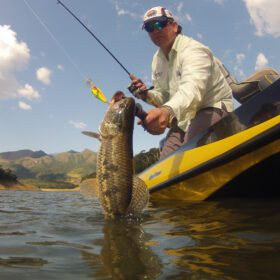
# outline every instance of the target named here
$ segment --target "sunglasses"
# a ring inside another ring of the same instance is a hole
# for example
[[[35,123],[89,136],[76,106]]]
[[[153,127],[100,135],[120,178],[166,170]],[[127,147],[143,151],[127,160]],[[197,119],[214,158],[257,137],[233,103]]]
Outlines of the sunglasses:
[[[150,23],[146,23],[143,27],[148,33],[152,33],[155,29],[160,30],[161,30],[168,24],[168,20],[166,19],[164,20],[158,20]]]

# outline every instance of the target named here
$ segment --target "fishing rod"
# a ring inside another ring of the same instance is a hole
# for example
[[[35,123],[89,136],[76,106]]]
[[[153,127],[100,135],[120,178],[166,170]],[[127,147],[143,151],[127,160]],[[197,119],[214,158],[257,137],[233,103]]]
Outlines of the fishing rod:
[[[60,42],[59,42],[51,31],[39,16],[33,9],[27,1],[28,0],[23,0],[25,4],[28,8],[30,11],[44,28],[50,36],[66,56],[76,69],[84,80],[84,76],[83,74],[79,68],[74,62],[70,56],[63,47]],[[93,95],[98,99],[105,103],[109,103],[108,102],[105,96],[101,90],[95,85],[93,83],[91,79],[87,79],[86,82],[89,86]],[[136,114],[143,122],[147,114],[139,103],[136,103]],[[105,47],[105,48],[115,59],[123,68],[127,74],[131,75],[130,74],[126,68],[115,58],[109,50]],[[68,8],[64,6],[62,2],[58,0],[58,3],[62,5],[67,9]],[[91,31],[82,23],[82,24],[91,34]],[[134,94],[131,90],[131,84],[128,89]],[[98,38],[97,40],[103,45]],[[80,22],[79,18],[77,20]]]
[[[57,0],[57,4],[59,4],[69,13],[83,26],[98,43],[108,52],[111,56],[122,68],[129,76],[130,78],[133,76],[127,69],[115,56],[102,42],[80,19],[64,4],[59,0]],[[134,96],[139,97],[140,89],[135,86],[135,85],[131,83],[128,87],[128,89]],[[147,91],[153,89],[154,87],[152,86],[148,88]]]
[[[57,0],[57,4],[59,4],[71,15],[84,27],[87,31],[111,56],[122,68],[128,75],[132,80],[133,75],[127,70],[127,69],[113,54],[102,42],[97,36],[93,34],[93,33],[77,16],[65,5],[59,0]],[[135,97],[139,98],[140,96],[140,89],[136,87],[132,82],[128,87],[128,89]],[[141,115],[140,119],[144,119],[146,117],[146,113],[143,109],[143,108],[138,106],[137,111]],[[148,88],[147,91],[152,89],[155,87],[153,86],[152,86]]]
[[[69,13],[85,28],[98,43],[109,53],[112,57],[122,68],[130,77],[131,74],[127,69],[115,56],[102,42],[99,38],[95,35],[94,34],[78,17],[64,4],[59,0],[57,0],[57,4],[59,4]]]

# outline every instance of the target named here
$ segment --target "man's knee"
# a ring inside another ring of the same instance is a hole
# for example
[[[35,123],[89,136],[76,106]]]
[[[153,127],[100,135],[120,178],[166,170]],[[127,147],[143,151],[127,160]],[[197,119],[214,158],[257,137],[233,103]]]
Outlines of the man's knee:
[[[177,128],[178,129],[172,129],[170,130],[165,138],[161,140],[160,145],[162,145],[160,149],[160,159],[168,155],[179,148],[183,144],[184,140],[184,133],[181,129]]]

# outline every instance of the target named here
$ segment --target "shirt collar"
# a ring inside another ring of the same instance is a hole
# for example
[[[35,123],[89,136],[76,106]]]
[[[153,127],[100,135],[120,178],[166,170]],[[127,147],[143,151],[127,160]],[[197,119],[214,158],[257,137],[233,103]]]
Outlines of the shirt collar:
[[[176,53],[178,52],[179,46],[179,42],[182,36],[181,34],[178,34],[175,39],[169,54],[169,59]],[[166,58],[164,54],[161,49],[159,49],[159,53],[160,57],[167,59]]]
[[[178,34],[175,39],[174,43],[173,43],[171,51],[176,51],[177,52],[179,48],[179,43],[182,36],[181,34]]]

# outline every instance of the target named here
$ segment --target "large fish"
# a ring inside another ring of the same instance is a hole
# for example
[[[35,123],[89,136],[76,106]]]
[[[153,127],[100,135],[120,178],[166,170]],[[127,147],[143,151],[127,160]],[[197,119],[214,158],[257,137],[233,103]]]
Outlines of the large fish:
[[[114,94],[109,105],[99,129],[99,139],[101,143],[98,154],[97,165],[97,179],[99,191],[99,200],[107,217],[124,217],[131,214],[137,216],[140,214],[147,204],[149,196],[148,190],[144,182],[136,176],[133,175],[134,171],[133,164],[133,132],[136,107],[134,99],[126,97],[123,92],[119,91]],[[88,136],[97,137],[96,134],[89,132],[82,132]]]

